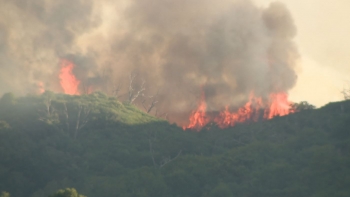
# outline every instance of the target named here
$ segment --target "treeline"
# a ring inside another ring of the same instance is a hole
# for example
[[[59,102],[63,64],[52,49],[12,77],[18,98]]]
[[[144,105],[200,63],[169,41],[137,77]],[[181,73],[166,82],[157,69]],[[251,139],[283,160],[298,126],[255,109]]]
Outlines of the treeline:
[[[271,120],[239,125],[226,129],[220,129],[213,124],[199,132],[184,131],[176,126],[150,116],[134,107],[100,93],[80,96],[63,95],[47,92],[39,96],[16,97],[11,94],[5,94],[0,100],[0,191],[6,191],[14,197],[47,197],[51,195],[66,196],[67,190],[58,190],[64,188],[75,188],[81,193],[89,197],[156,197],[227,197],[231,196],[288,197],[346,197],[350,196],[350,108],[350,101],[329,104],[319,109],[308,107],[301,108],[300,112],[284,117],[277,117]],[[72,196],[79,196],[78,191],[70,189]]]

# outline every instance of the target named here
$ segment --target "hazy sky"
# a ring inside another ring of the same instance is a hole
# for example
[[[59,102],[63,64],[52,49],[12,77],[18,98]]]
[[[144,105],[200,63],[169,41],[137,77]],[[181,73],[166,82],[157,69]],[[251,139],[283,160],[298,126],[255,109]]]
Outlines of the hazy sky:
[[[278,0],[285,3],[291,12],[298,29],[298,33],[296,41],[301,54],[300,70],[298,75],[299,77],[296,87],[290,93],[291,100],[296,101],[306,100],[315,105],[321,106],[331,101],[342,100],[343,98],[341,94],[342,89],[350,84],[350,25],[349,21],[350,17],[350,0]],[[274,0],[255,0],[256,3],[264,7]]]

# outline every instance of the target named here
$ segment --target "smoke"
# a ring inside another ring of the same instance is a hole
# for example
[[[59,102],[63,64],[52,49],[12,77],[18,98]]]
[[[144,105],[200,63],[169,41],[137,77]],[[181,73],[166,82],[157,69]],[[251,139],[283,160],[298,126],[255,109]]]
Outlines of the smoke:
[[[82,86],[91,86],[95,89],[111,94],[116,86],[120,86],[121,99],[126,99],[129,83],[129,74],[135,75],[134,88],[139,88],[145,81],[145,92],[136,102],[139,106],[151,102],[149,98],[157,94],[157,109],[159,113],[168,113],[170,118],[180,124],[197,105],[203,90],[209,111],[219,111],[228,106],[239,106],[246,101],[251,92],[260,97],[266,98],[272,93],[287,92],[295,85],[297,78],[294,69],[299,54],[293,40],[297,29],[288,10],[282,3],[276,2],[265,8],[258,7],[248,0],[149,0],[113,1],[109,0],[97,1],[88,0],[70,1],[37,0],[33,1],[17,0],[10,1],[0,0],[0,92],[32,93],[38,90],[37,83],[44,82],[44,88],[56,91],[62,91],[58,78],[60,58],[68,59],[76,65],[74,71]]]
[[[99,22],[98,17],[94,18],[93,11],[94,6],[93,1],[58,1],[36,0],[27,1],[25,0],[0,0],[0,70],[1,74],[0,81],[0,92],[10,91],[23,94],[36,92],[38,82],[44,82],[46,88],[57,90],[59,82],[51,79],[58,78],[59,67],[58,65],[60,58],[64,56],[68,53],[76,53],[80,51],[76,47],[75,42],[78,37],[88,32],[92,27],[97,26]]]

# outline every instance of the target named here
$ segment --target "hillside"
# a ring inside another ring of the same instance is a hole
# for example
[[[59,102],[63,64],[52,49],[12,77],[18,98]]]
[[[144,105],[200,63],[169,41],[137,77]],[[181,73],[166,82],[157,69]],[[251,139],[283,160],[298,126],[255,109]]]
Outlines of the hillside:
[[[0,100],[0,191],[6,191],[15,197],[46,197],[61,188],[74,187],[81,193],[89,197],[229,197],[346,197],[350,196],[350,101],[331,103],[319,109],[302,111],[298,113],[261,122],[238,125],[232,128],[220,129],[213,124],[199,132],[184,131],[175,125],[148,115],[134,107],[100,93],[78,96],[69,96],[47,92],[40,96],[15,97],[11,94],[5,94]]]

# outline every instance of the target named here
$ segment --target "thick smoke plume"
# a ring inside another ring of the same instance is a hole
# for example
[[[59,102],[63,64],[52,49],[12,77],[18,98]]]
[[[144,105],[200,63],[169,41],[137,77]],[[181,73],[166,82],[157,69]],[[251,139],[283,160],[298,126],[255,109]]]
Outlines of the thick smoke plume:
[[[111,95],[116,87],[120,87],[119,95],[121,100],[126,99],[130,82],[129,75],[135,76],[133,83],[134,89],[140,88],[144,81],[145,89],[135,103],[139,105],[151,102],[149,98],[157,94],[157,113],[168,113],[171,120],[181,123],[185,122],[192,110],[196,108],[202,94],[204,91],[208,111],[220,111],[227,106],[238,107],[245,103],[252,92],[259,97],[266,98],[272,93],[287,92],[295,85],[297,78],[294,69],[298,55],[293,39],[296,34],[296,29],[289,11],[283,4],[276,2],[265,8],[258,7],[248,0],[143,0],[117,1],[105,0],[101,1],[85,0],[70,1],[38,0],[0,0],[0,89],[2,93],[10,91],[22,94],[39,92],[41,88],[62,93],[59,78],[61,60],[70,61],[75,65],[73,72],[79,81],[80,93],[88,86]]]

